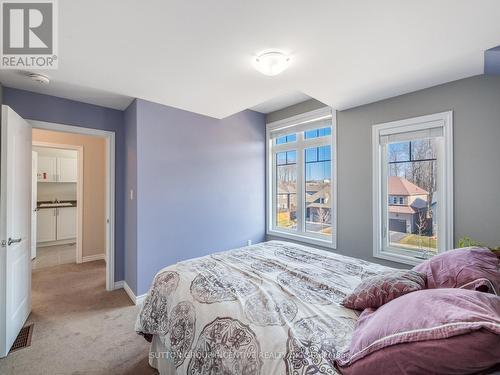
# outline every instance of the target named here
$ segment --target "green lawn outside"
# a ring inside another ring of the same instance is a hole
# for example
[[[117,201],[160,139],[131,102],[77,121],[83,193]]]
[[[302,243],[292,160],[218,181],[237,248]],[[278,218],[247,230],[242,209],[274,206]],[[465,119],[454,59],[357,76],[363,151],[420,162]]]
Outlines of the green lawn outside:
[[[419,248],[422,247],[436,250],[437,248],[437,239],[433,237],[424,236],[420,236],[415,234],[409,234],[409,235],[400,240],[398,243],[402,245],[407,245],[414,246]]]

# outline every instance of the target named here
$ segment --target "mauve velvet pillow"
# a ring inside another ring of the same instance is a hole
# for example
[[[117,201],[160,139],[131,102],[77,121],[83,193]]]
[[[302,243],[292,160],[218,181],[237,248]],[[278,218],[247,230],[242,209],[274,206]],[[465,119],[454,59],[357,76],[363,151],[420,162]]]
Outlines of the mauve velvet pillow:
[[[345,307],[358,310],[362,310],[366,308],[377,308],[394,299],[406,294],[425,288],[425,274],[410,270],[393,270],[376,275],[365,279],[356,287],[352,293],[345,297],[342,303]]]
[[[422,290],[398,298],[377,309],[366,309],[360,316],[353,334],[349,351],[342,353],[335,364],[344,375],[372,374],[398,375],[403,374],[470,374],[484,371],[500,363],[500,298],[494,295],[465,289],[442,288]]]
[[[475,290],[484,291],[498,295],[500,291],[500,261],[494,253],[487,248],[472,247],[452,250],[442,253],[414,267],[412,270],[426,274],[427,278],[426,288],[463,288]]]

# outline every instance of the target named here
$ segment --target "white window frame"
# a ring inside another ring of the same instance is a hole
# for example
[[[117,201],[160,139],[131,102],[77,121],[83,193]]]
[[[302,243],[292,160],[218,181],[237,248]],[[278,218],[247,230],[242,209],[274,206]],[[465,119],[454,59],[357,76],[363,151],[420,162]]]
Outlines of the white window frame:
[[[438,149],[437,161],[438,165],[438,212],[440,233],[438,237],[438,252],[442,252],[453,248],[453,140],[453,111],[448,111],[440,113],[373,125],[372,132],[373,167],[373,257],[388,260],[410,265],[415,265],[424,261],[411,251],[406,251],[402,248],[390,247],[386,241],[388,234],[388,215],[383,214],[384,205],[388,206],[386,186],[383,182],[387,180],[385,170],[382,165],[387,163],[384,147],[380,143],[380,136],[442,127],[444,140]]]
[[[336,112],[329,107],[325,107],[267,124],[266,129],[266,235],[284,238],[306,243],[335,249],[337,244],[337,159]],[[305,201],[304,158],[303,151],[308,148],[324,146],[327,137],[331,146],[331,189],[332,205],[331,214],[332,236],[327,236],[311,233],[305,231]],[[274,174],[276,163],[272,153],[291,150],[297,150],[297,223],[298,231],[275,227],[276,219],[275,213],[276,201]],[[307,124],[324,119],[331,119],[331,136],[327,136],[308,139],[304,139],[303,134],[304,130],[310,130]],[[291,133],[297,132],[297,141],[273,146],[272,132],[289,128]]]

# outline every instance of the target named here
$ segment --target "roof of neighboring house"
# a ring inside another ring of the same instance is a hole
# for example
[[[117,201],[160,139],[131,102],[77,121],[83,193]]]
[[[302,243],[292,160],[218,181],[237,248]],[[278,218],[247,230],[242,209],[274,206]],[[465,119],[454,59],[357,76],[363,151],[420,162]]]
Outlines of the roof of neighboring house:
[[[389,183],[388,185],[389,195],[414,196],[412,195],[425,195],[430,194],[425,190],[409,181],[404,178],[399,177],[395,176],[389,176]]]
[[[309,201],[313,201],[321,197],[329,197],[330,186],[330,182],[318,181],[320,182],[306,182],[306,192],[308,193],[306,197]],[[278,190],[278,194],[296,194],[296,182],[288,181],[279,181]]]
[[[326,188],[330,189],[330,183],[329,179],[324,181],[306,182],[306,191],[309,192],[316,192],[322,190]]]
[[[389,211],[390,213],[405,214],[415,214],[417,211],[412,208],[413,207],[407,206],[393,205],[389,205]]]
[[[278,194],[287,194],[287,193],[291,194],[295,194],[296,192],[296,184],[294,183],[282,181],[280,181],[278,187]]]
[[[423,209],[427,208],[428,203],[427,202],[427,201],[420,198],[417,198],[412,202],[411,207],[413,207],[415,209]]]
[[[328,205],[323,203],[308,203],[306,207],[307,208],[321,208],[330,209],[332,208]]]

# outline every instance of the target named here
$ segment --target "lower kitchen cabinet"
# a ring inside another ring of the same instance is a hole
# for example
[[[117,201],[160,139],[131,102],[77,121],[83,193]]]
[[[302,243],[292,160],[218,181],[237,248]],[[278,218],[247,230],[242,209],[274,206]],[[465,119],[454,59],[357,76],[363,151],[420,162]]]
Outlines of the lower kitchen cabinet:
[[[43,209],[39,209],[37,213],[37,243],[43,242],[56,241],[56,228],[57,224],[56,213],[56,208],[45,208]]]
[[[75,239],[77,230],[77,207],[59,207],[57,208],[42,208],[37,211],[37,243],[58,241],[62,240]]]
[[[77,209],[76,207],[65,207],[63,208],[57,208],[58,213],[57,217],[57,221],[56,240],[62,240],[76,238],[76,233],[77,227],[76,223]]]

